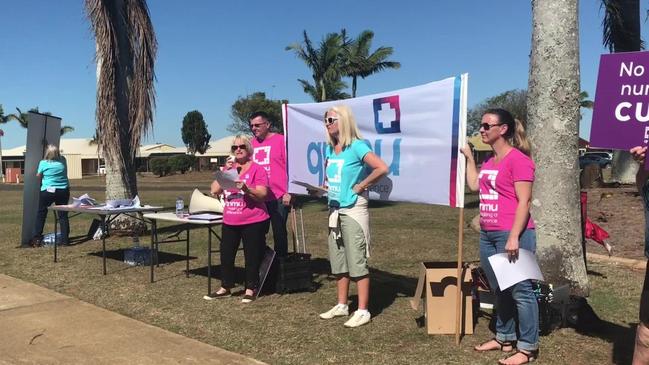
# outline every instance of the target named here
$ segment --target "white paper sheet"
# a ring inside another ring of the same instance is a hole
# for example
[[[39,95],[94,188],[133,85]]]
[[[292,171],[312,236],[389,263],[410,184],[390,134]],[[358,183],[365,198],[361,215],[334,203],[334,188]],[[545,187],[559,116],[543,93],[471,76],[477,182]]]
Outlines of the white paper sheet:
[[[236,182],[240,180],[238,173],[235,169],[231,169],[224,171],[216,171],[215,177],[221,188],[225,190],[232,189],[236,189]]]
[[[528,250],[520,249],[517,261],[510,262],[508,253],[504,253],[492,255],[488,259],[497,279],[500,290],[504,290],[515,284],[528,279],[539,280],[543,280],[543,276],[540,270],[535,254]]]
[[[86,193],[77,198],[73,197],[73,203],[70,205],[74,207],[85,206],[93,206],[97,205],[97,204],[96,200],[92,198]]]
[[[203,213],[201,214],[192,214],[187,217],[188,219],[193,220],[199,220],[210,221],[222,219],[222,215],[218,214],[210,213]]]

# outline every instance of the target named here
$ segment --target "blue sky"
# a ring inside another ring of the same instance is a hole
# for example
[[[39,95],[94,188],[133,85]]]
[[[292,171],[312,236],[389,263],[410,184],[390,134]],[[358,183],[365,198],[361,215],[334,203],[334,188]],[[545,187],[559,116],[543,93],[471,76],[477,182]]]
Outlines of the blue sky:
[[[230,107],[237,98],[258,91],[266,92],[267,96],[296,103],[312,102],[297,83],[298,78],[310,79],[310,71],[285,46],[301,40],[303,29],[317,42],[324,34],[345,28],[353,36],[366,29],[375,31],[374,46],[392,46],[395,50],[392,59],[402,63],[401,69],[387,71],[358,82],[358,96],[413,86],[467,72],[469,76],[469,106],[507,90],[527,87],[531,33],[531,6],[529,1],[513,0],[485,1],[405,1],[396,2],[360,0],[356,1],[331,0],[323,3],[296,1],[271,2],[263,1],[149,0],[150,10],[159,45],[156,73],[157,104],[153,130],[143,143],[161,142],[181,146],[180,128],[183,116],[190,110],[202,111],[214,139],[229,135],[225,129],[230,122]],[[94,61],[94,39],[83,10],[83,0],[27,0],[0,2],[0,12],[3,16],[3,29],[0,36],[0,101],[6,113],[14,112],[16,107],[26,110],[35,106],[63,118],[63,123],[76,128],[68,137],[89,138],[94,133],[96,71]],[[598,0],[580,1],[580,43],[582,88],[594,97],[599,55],[608,51],[601,46],[601,12]],[[25,144],[25,131],[15,123],[4,126],[3,149]],[[588,136],[590,113],[585,113],[581,135]]]

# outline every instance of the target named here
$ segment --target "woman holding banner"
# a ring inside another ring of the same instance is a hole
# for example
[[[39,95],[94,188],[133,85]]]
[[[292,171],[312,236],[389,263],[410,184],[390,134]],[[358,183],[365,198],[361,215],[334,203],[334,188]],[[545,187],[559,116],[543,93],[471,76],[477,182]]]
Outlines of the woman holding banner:
[[[358,309],[343,326],[353,328],[369,323],[372,317],[368,309],[370,284],[368,262],[370,241],[368,203],[368,188],[388,173],[387,165],[375,154],[370,149],[367,144],[363,141],[350,108],[342,104],[331,108],[324,114],[324,122],[327,134],[326,162],[325,166],[329,213],[329,230],[328,245],[332,274],[337,277],[337,295],[338,303],[328,311],[319,315],[321,319],[330,319],[340,316],[348,316],[348,295],[350,280],[357,282],[358,300]],[[317,194],[310,190],[309,194]]]
[[[504,109],[489,109],[483,115],[479,131],[483,142],[492,147],[494,156],[483,164],[479,174],[469,146],[465,146],[462,150],[467,159],[467,184],[471,190],[480,192],[480,259],[482,267],[496,296],[496,337],[475,347],[474,350],[480,352],[499,350],[505,352],[517,351],[512,355],[499,361],[500,364],[524,364],[535,360],[538,356],[538,334],[539,330],[538,307],[531,280],[524,280],[504,290],[500,290],[494,273],[488,260],[490,256],[500,253],[507,253],[511,260],[516,260],[520,249],[525,249],[535,253],[536,245],[535,226],[530,214],[530,206],[535,166],[529,155],[530,149],[522,124]],[[515,315],[518,314],[518,328],[520,335],[517,339]]]

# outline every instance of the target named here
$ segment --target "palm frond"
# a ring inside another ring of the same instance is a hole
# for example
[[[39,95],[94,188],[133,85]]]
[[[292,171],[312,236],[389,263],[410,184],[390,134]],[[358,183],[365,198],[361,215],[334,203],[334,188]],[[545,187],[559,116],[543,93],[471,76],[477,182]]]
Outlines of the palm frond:
[[[71,132],[75,130],[75,128],[71,126],[62,126],[60,129],[60,135],[62,136],[67,133]]]

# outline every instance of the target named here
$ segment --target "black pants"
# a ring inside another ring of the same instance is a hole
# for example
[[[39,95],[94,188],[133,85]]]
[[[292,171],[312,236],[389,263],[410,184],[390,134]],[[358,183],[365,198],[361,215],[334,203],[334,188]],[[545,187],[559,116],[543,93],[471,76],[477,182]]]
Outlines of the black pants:
[[[268,229],[269,220],[261,222],[238,226],[222,224],[222,240],[220,246],[220,252],[222,284],[221,286],[226,289],[234,287],[234,266],[236,255],[240,242],[243,241],[243,245],[245,262],[245,285],[246,289],[257,289],[259,286],[259,269],[263,256],[265,245],[265,234]]]
[[[271,201],[267,201],[266,204],[272,226],[274,241],[274,249],[278,257],[285,257],[288,253],[288,244],[286,224],[290,207],[284,205],[281,198]]]
[[[34,234],[34,238],[42,239],[43,231],[48,211],[48,207],[54,203],[58,205],[63,205],[68,204],[70,193],[69,188],[61,189],[57,188],[54,193],[52,193],[45,191],[40,191],[39,200],[39,205]],[[69,228],[68,213],[63,211],[58,212],[58,218],[60,226],[62,238],[62,244],[67,244],[69,239]]]

